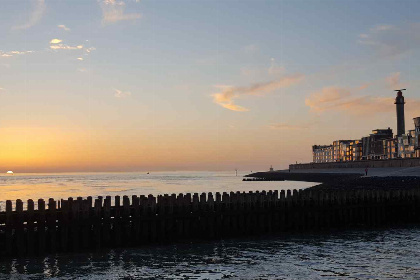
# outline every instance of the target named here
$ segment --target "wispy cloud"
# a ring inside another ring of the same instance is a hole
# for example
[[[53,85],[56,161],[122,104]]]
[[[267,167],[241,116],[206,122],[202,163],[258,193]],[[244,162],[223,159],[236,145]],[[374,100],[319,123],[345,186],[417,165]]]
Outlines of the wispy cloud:
[[[34,6],[28,21],[26,23],[22,25],[15,26],[11,29],[26,29],[30,28],[36,24],[40,21],[44,14],[46,9],[45,0],[33,0],[33,6]]]
[[[72,30],[65,25],[57,25],[57,27],[66,31],[69,31]]]
[[[412,23],[399,26],[393,25],[377,25],[371,28],[365,33],[359,35],[359,43],[371,48],[376,56],[383,57],[394,57],[405,53],[420,47],[420,23]]]
[[[35,51],[12,51],[4,52],[0,50],[0,57],[11,57],[19,55],[30,54],[28,53],[32,53]]]
[[[85,52],[87,53],[91,53],[91,52],[96,50],[96,48],[94,47],[88,47],[90,48],[85,48]]]
[[[312,93],[309,98],[305,98],[305,104],[310,107],[311,111],[317,112],[321,112],[331,109],[329,108],[338,105],[335,103],[340,102],[351,95],[350,91],[346,89],[338,87],[332,86],[330,87],[326,87],[319,91]]]
[[[119,90],[114,88],[114,96],[118,98],[122,98],[126,97],[131,96],[131,92],[129,91],[125,91]]]
[[[330,111],[339,111],[349,113],[353,115],[366,115],[381,112],[388,112],[392,107],[392,98],[386,97],[357,96],[353,96],[349,89],[332,86],[330,87],[326,87],[319,91],[314,92],[309,97],[305,99],[305,104],[309,107],[312,112],[318,112],[318,113]]]
[[[392,25],[391,25],[381,24],[383,25],[378,25],[374,26],[371,28],[370,29],[371,32],[381,32],[385,31],[396,30],[396,27]]]
[[[79,50],[83,49],[83,45],[72,46],[64,44],[52,44],[54,45],[50,45],[50,49],[57,50]]]
[[[366,95],[354,95],[349,89],[337,87],[326,87],[321,90],[313,93],[307,98],[305,100],[305,104],[309,107],[312,112],[320,113],[327,112],[340,112],[355,116],[365,117],[374,115],[380,113],[389,113],[395,111],[394,102],[394,97],[381,97]],[[414,112],[414,110],[420,106],[420,100],[414,99],[408,99],[406,109],[410,112]]]
[[[62,40],[58,39],[52,39],[50,42],[50,44],[57,44],[62,42]]]
[[[401,83],[400,79],[401,73],[399,72],[394,72],[396,73],[391,73],[385,80],[387,85],[389,89],[394,90],[399,89],[405,87],[406,87],[406,85]]]
[[[50,49],[56,52],[63,51],[72,50],[70,51],[75,51],[76,55],[75,59],[80,61],[84,61],[84,57],[81,56],[90,56],[88,55],[97,48],[93,47],[86,47],[80,44],[81,45],[68,45],[61,42],[64,42],[60,39],[55,39],[57,38],[50,40]]]
[[[245,96],[262,96],[275,90],[282,88],[286,88],[297,84],[303,80],[304,76],[301,74],[295,74],[293,75],[285,76],[279,79],[268,82],[262,83],[258,83],[250,86],[244,87],[224,86],[215,86],[222,91],[212,94],[213,98],[213,102],[227,109],[240,112],[249,111],[247,108],[234,104],[235,99],[241,98]]]
[[[369,87],[371,85],[369,83],[365,83],[361,85],[356,89],[360,90],[363,90]]]
[[[103,15],[102,23],[105,24],[109,24],[119,22],[117,21],[132,20],[138,19],[142,16],[138,13],[128,13],[130,14],[125,13],[126,4],[122,1],[114,0],[98,0],[99,3],[101,7]]]

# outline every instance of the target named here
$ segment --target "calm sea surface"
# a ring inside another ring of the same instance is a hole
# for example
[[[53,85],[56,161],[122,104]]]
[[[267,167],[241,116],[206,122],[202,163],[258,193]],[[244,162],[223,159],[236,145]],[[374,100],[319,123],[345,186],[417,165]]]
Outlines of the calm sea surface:
[[[401,228],[357,231],[331,232],[320,234],[280,235],[189,244],[185,244],[112,250],[106,250],[99,253],[65,254],[40,258],[0,261],[0,279],[188,279],[380,279],[420,279],[420,227],[409,226]],[[56,199],[81,196],[130,195],[197,192],[275,190],[311,187],[314,183],[296,182],[242,182],[242,177],[236,177],[233,173],[195,172],[162,172],[147,175],[143,173],[61,174],[17,174],[13,176],[0,175],[0,198],[2,210],[6,199],[35,199],[52,197]]]
[[[79,196],[86,197],[125,195],[140,195],[157,194],[217,192],[271,190],[296,189],[306,188],[314,185],[314,183],[285,181],[269,182],[243,182],[242,177],[245,173],[235,176],[235,172],[151,172],[150,174],[142,173],[79,173],[57,174],[30,174],[0,175],[0,207],[4,211],[5,200],[23,199],[25,206],[28,199],[36,200],[40,198],[46,199],[50,198],[59,199],[71,197],[75,198]]]
[[[260,237],[256,239],[234,239],[205,243],[136,248],[104,251],[96,254],[78,254],[51,256],[44,258],[0,261],[0,279],[115,279],[288,279],[420,279],[420,227],[406,227],[398,229],[351,231],[333,233]]]

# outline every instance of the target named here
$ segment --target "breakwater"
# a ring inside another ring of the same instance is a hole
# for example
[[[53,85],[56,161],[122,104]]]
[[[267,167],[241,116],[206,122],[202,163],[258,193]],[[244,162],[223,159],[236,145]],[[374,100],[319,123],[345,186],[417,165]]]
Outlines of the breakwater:
[[[258,172],[246,175],[244,179],[250,178],[250,180],[254,179],[258,180],[259,179],[267,181],[283,181],[287,180],[292,181],[304,181],[308,182],[329,183],[333,182],[336,183],[340,183],[356,179],[361,177],[361,174],[353,173],[310,173],[298,172],[300,173],[294,172],[281,172],[276,171],[272,172]]]
[[[314,191],[308,190],[247,192],[213,193],[148,196],[131,196],[115,197],[111,206],[111,197],[93,199],[92,197],[56,201],[50,198],[46,203],[43,199],[38,200],[38,207],[35,209],[33,200],[28,200],[25,211],[22,200],[17,200],[14,208],[11,201],[6,201],[6,211],[0,213],[0,257],[52,254],[62,252],[92,251],[106,248],[128,246],[138,246],[150,244],[225,238],[248,235],[255,235],[278,232],[295,232],[338,229],[365,226],[380,226],[404,223],[416,223],[420,221],[420,189],[394,190],[382,190]]]
[[[250,182],[259,181],[283,181],[286,179],[282,178],[267,178],[261,177],[263,178],[256,177],[258,178],[243,178],[242,182],[243,181],[252,181]]]

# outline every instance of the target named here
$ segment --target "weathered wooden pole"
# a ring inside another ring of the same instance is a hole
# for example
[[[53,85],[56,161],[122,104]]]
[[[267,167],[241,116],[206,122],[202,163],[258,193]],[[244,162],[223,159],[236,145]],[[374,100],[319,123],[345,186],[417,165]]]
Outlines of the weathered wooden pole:
[[[131,242],[131,232],[130,213],[130,201],[128,196],[124,194],[123,199],[123,212],[122,223],[123,235],[122,233],[123,240],[123,244],[125,245],[129,245]]]
[[[95,249],[96,250],[98,251],[101,247],[102,236],[101,235],[101,216],[102,204],[101,206],[102,200],[98,198],[96,198],[94,203],[93,222],[93,237]]]
[[[34,205],[34,201],[30,198],[27,202],[27,234],[26,238],[27,246],[27,253],[30,257],[31,256],[35,254],[35,246],[34,248],[35,242],[35,223],[34,225],[35,220]]]
[[[150,224],[150,228],[151,242],[156,242],[157,238],[157,224],[156,219],[157,221],[156,210],[156,198],[152,195],[148,195],[148,204],[149,210]]]
[[[68,248],[68,241],[69,221],[69,204],[67,200],[61,200],[61,207],[60,228],[60,245],[61,251],[66,252],[67,252]]]
[[[113,228],[113,232],[114,242],[115,246],[120,247],[122,242],[122,227],[121,222],[122,224],[122,218],[120,200],[120,196],[116,195],[115,198],[114,205],[115,203],[114,210]]]
[[[56,201],[52,198],[50,198],[48,202],[48,213],[47,220],[48,234],[49,250],[52,254],[56,253],[57,247],[56,249],[57,241],[56,234],[57,228],[56,219],[57,221],[56,205]]]
[[[13,223],[13,214],[12,201],[7,199],[6,204],[6,218],[5,237],[6,255],[9,256],[13,254],[12,246],[13,242],[13,234],[12,236],[14,224]]]
[[[105,201],[104,199],[103,219],[103,245],[106,246],[110,246],[111,244],[111,196],[106,196]]]
[[[20,257],[24,256],[26,252],[24,236],[24,228],[23,221],[24,223],[23,214],[23,204],[22,200],[18,199],[15,206],[16,208],[16,215],[14,219],[14,226],[16,238],[15,237],[16,242],[17,256]]]
[[[45,202],[43,199],[39,199],[38,202],[38,217],[37,222],[38,242],[38,252],[41,256],[45,254],[45,242],[46,242],[45,225],[46,221],[45,216]]]

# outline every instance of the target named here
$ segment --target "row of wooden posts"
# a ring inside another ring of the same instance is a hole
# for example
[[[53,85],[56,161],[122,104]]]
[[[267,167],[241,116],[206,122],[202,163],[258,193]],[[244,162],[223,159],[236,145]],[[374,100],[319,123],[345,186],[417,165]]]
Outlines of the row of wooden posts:
[[[278,191],[213,193],[148,196],[122,196],[116,196],[113,204],[111,196],[94,198],[90,197],[56,201],[50,198],[47,203],[39,198],[37,210],[33,200],[28,200],[25,211],[22,200],[16,200],[14,210],[11,201],[6,201],[6,211],[0,213],[0,257],[20,257],[28,255],[43,255],[48,253],[90,251],[113,247],[134,246],[172,242],[189,242],[198,240],[227,238],[239,236],[291,231],[324,230],[360,226],[373,226],[400,223],[420,222],[420,190],[361,190],[326,192],[306,190]]]

